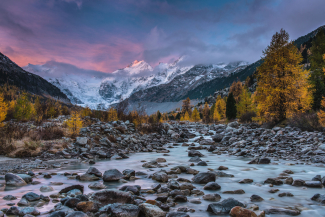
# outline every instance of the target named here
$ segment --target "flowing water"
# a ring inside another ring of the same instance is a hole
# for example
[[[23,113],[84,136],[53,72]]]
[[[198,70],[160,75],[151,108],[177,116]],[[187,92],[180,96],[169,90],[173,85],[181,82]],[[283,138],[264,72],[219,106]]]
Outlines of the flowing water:
[[[302,210],[300,216],[307,217],[312,217],[325,216],[325,207],[309,199],[316,193],[325,194],[324,189],[316,188],[296,187],[286,184],[272,187],[280,190],[274,194],[267,192],[272,188],[267,184],[263,184],[265,179],[278,177],[281,172],[288,169],[295,173],[290,176],[296,179],[311,180],[316,174],[325,175],[325,168],[287,161],[277,161],[278,165],[271,164],[267,165],[246,164],[250,159],[239,157],[213,154],[205,150],[200,150],[205,156],[200,159],[207,161],[208,166],[194,166],[193,168],[206,173],[207,168],[217,169],[221,165],[230,168],[224,172],[235,175],[231,178],[225,177],[219,177],[216,181],[222,188],[217,191],[211,191],[203,190],[203,185],[197,184],[193,184],[197,189],[201,190],[206,194],[213,193],[217,193],[221,195],[221,200],[232,197],[243,203],[259,205],[260,210],[272,207],[297,207]],[[65,187],[74,184],[83,184],[85,187],[85,194],[95,191],[87,187],[90,182],[83,182],[76,180],[72,180],[63,175],[64,172],[76,172],[79,174],[85,173],[90,166],[88,163],[77,163],[75,164],[68,164],[59,169],[47,170],[45,172],[57,172],[58,174],[49,179],[45,179],[41,176],[33,179],[42,182],[38,185],[29,185],[18,188],[11,189],[2,187],[0,190],[0,198],[6,195],[10,194],[15,196],[19,199],[12,201],[7,201],[0,199],[0,208],[7,207],[6,203],[11,202],[17,203],[24,194],[32,191],[38,194],[49,195],[58,192]],[[143,162],[141,160],[151,161],[162,157],[166,159],[168,167],[162,169],[167,169],[179,165],[189,164],[188,159],[187,147],[179,146],[170,149],[169,157],[161,153],[151,152],[130,154],[128,159],[118,160],[107,160],[97,161],[94,166],[102,172],[109,169],[117,169],[121,171],[125,169],[132,169],[152,174],[162,168],[146,169],[142,167]],[[108,188],[117,189],[124,185],[139,185],[144,189],[150,189],[153,184],[157,182],[142,176],[141,179],[136,180],[125,183],[116,182],[110,183],[104,183]],[[194,213],[187,213],[191,216],[214,216],[205,211],[211,202],[202,199],[202,204],[180,203],[175,207],[171,207],[171,210],[181,206],[187,206],[196,210]],[[42,185],[50,185],[50,182],[63,182],[64,184],[60,186],[52,186],[55,191],[43,193],[39,190]],[[223,191],[233,190],[242,189],[247,193],[238,195],[222,194]],[[256,194],[265,199],[261,202],[250,202],[250,195]],[[37,209],[44,213],[52,208],[56,204],[50,203]],[[239,184],[238,181],[247,178],[255,180],[250,184]],[[291,192],[295,197],[279,197],[278,194],[284,192]],[[181,173],[177,176],[191,180],[194,175]],[[144,194],[147,199],[155,199],[156,195]],[[193,196],[188,196],[188,200],[193,199]],[[35,173],[43,171],[41,170],[36,170]],[[194,141],[197,137],[190,140]],[[279,215],[269,215],[272,216],[281,216]]]

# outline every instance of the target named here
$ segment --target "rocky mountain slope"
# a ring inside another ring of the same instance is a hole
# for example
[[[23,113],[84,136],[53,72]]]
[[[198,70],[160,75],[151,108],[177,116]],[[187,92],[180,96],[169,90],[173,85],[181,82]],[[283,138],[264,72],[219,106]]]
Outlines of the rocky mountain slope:
[[[23,90],[24,90],[30,93],[40,95],[45,97],[57,99],[68,104],[70,101],[66,95],[58,88],[39,76],[28,72],[24,70],[12,61],[6,56],[0,53],[0,85],[8,84],[16,86]]]

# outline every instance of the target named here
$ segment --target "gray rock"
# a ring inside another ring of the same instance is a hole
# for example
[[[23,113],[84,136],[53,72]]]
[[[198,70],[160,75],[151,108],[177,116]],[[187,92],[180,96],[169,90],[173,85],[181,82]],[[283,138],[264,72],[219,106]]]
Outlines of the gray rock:
[[[86,173],[92,175],[94,175],[98,177],[102,177],[102,174],[97,168],[93,167],[89,167],[89,168]]]
[[[35,201],[40,200],[40,195],[37,194],[33,192],[28,192],[30,193],[27,193],[21,197],[24,198],[29,201],[32,202],[30,201]]]
[[[131,194],[132,193],[116,190],[110,190],[106,189],[104,190],[98,191],[94,193],[93,192],[92,199],[93,197],[93,202],[96,202],[100,204],[101,206],[104,205],[115,203],[120,203],[124,204],[129,203],[127,204],[132,204],[134,199],[133,198]]]
[[[102,184],[104,183],[98,182],[96,183],[92,183],[88,185],[89,188],[94,189],[105,189],[106,187],[106,185]]]
[[[190,158],[189,162],[200,162],[203,161],[199,158],[201,157],[196,156],[191,158]]]
[[[184,212],[171,212],[167,213],[166,217],[191,217],[189,215]]]
[[[17,174],[17,176],[21,177],[27,184],[31,183],[33,180],[33,179],[30,175],[24,174]]]
[[[86,174],[79,175],[75,178],[78,180],[83,181],[97,181],[101,179],[97,176],[93,174],[84,173]]]
[[[27,185],[27,183],[20,177],[11,173],[7,173],[5,176],[6,185],[8,186],[12,186],[17,187]]]
[[[210,182],[206,184],[203,189],[206,190],[217,190],[221,189],[221,187],[218,183],[214,182]]]
[[[74,189],[76,189],[80,190],[83,195],[84,190],[84,186],[82,185],[71,185],[73,186],[69,186],[64,188],[59,192],[60,194],[64,193],[68,193],[70,191]]]
[[[236,206],[244,207],[244,204],[238,201],[233,198],[228,198],[220,202],[216,203],[209,204],[207,210],[208,211],[218,215],[223,214],[229,214],[230,210]]]
[[[15,200],[18,198],[12,195],[7,195],[2,198],[5,200]]]
[[[104,172],[103,179],[106,182],[117,181],[123,178],[123,175],[119,170],[115,169],[110,169],[112,170],[108,170]]]
[[[166,215],[166,213],[161,209],[157,206],[147,203],[143,203],[139,205],[140,210],[143,212],[146,217],[165,217]]]
[[[198,174],[194,176],[193,181],[194,183],[201,184],[206,184],[210,182],[215,182],[216,179],[216,175],[212,173],[205,172],[202,172],[198,173]]]
[[[208,166],[206,162],[205,161],[201,161],[196,165],[199,166]]]
[[[325,205],[325,195],[322,195],[318,193],[319,194],[315,194],[311,199],[311,200],[316,201],[322,204],[323,205]]]
[[[131,169],[127,169],[123,171],[123,175],[128,179],[132,176],[135,176],[135,171]]]
[[[273,208],[269,209],[266,209],[264,210],[266,214],[270,215],[271,214],[284,215],[288,215],[295,216],[300,215],[300,211],[298,210],[287,209],[281,208]]]
[[[54,191],[53,187],[49,186],[44,186],[46,185],[40,187],[40,189],[41,192],[47,192]]]
[[[323,186],[321,182],[319,181],[305,181],[305,186],[315,188],[322,188]]]
[[[263,198],[258,195],[255,195],[255,194],[250,197],[251,202],[260,202],[264,200]]]
[[[7,216],[14,215],[15,216],[19,216],[20,212],[20,208],[15,206],[13,206],[9,208],[6,213]]]
[[[73,212],[67,215],[66,217],[87,217],[89,216],[85,213],[80,211],[77,211]]]
[[[87,144],[88,140],[88,138],[86,137],[77,137],[76,140],[76,144],[78,145],[85,146]]]
[[[219,201],[221,198],[222,197],[218,194],[205,194],[207,195],[203,195],[203,199],[209,201]]]
[[[21,198],[21,200],[16,204],[19,206],[29,206],[30,205],[29,201],[25,198]]]
[[[140,212],[140,208],[138,206],[131,204],[121,204],[115,203],[108,206],[107,212],[110,216],[115,217],[138,217]]]
[[[188,156],[190,157],[194,157],[196,156],[200,157],[204,156],[202,153],[196,150],[191,150],[188,152]]]
[[[131,192],[135,194],[135,195],[139,195],[141,190],[141,186],[137,185],[132,186],[130,185],[126,185],[122,186],[119,190],[129,192]]]
[[[160,182],[168,182],[168,176],[165,172],[161,171],[159,171],[157,172],[152,175],[152,179],[157,181]]]
[[[80,202],[82,201],[77,198],[69,198],[65,200],[64,205],[68,207],[73,209],[74,208],[76,207],[79,202]]]
[[[30,215],[35,216],[40,215],[40,212],[34,207],[23,207],[25,208],[21,208],[19,214],[20,216],[24,216],[29,214]]]

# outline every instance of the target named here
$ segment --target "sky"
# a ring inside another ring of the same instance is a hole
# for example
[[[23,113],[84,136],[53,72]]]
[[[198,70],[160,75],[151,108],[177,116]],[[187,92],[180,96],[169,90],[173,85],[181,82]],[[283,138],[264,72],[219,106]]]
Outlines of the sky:
[[[217,0],[82,0],[20,0],[18,1],[0,1],[0,51],[20,66],[25,66],[30,63],[36,65],[48,63],[56,63],[67,66],[67,70],[74,68],[81,69],[90,73],[97,72],[109,73],[125,67],[135,60],[144,60],[154,67],[161,62],[171,62],[181,56],[187,55],[188,64],[200,64],[239,61],[256,62],[262,55],[262,51],[269,43],[273,34],[283,28],[289,32],[291,39],[295,39],[308,33],[325,24],[325,0]]]

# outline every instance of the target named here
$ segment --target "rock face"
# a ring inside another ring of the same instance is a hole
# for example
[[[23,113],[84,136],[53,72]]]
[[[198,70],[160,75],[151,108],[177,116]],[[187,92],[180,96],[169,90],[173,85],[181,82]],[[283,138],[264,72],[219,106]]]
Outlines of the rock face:
[[[216,179],[216,175],[212,173],[205,172],[202,172],[198,173],[198,174],[194,176],[193,181],[194,183],[201,184],[206,184],[210,182],[215,182]]]
[[[228,213],[232,210],[231,209],[237,206],[242,207],[244,207],[244,204],[238,201],[233,198],[229,198],[217,203],[215,203],[209,204],[207,211],[212,212],[215,214],[219,215],[222,214],[230,214]]]
[[[121,191],[117,190],[100,190],[102,191],[95,192],[92,197],[93,197],[93,201],[103,206],[104,205],[115,203],[129,204],[133,203],[133,199],[132,195],[128,192]]]
[[[143,203],[139,205],[141,212],[147,217],[165,217],[166,215],[166,213],[161,209],[157,206],[147,203]]]
[[[20,177],[16,175],[11,173],[7,173],[5,176],[6,185],[8,186],[12,186],[17,187],[27,185],[27,183]]]
[[[112,170],[108,170],[104,172],[103,179],[106,182],[117,181],[123,178],[123,175],[119,170],[115,169],[110,169]]]

